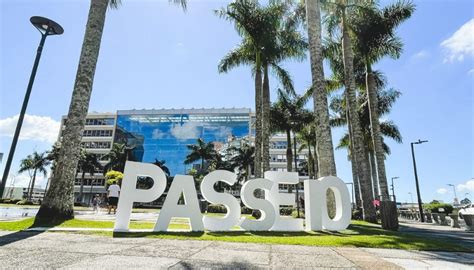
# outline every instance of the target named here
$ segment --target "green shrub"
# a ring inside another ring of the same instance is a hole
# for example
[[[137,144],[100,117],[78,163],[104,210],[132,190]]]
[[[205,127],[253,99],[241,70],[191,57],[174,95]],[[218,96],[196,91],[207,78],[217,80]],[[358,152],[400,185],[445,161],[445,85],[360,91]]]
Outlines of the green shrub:
[[[432,213],[438,213],[451,214],[453,210],[453,206],[449,204],[445,203],[433,202],[429,204],[425,204],[424,207],[427,210]],[[439,211],[440,208],[444,209],[444,212],[440,211],[442,212]]]
[[[294,208],[292,207],[283,207],[281,208],[280,209],[280,215],[288,216],[292,215]]]
[[[294,218],[298,218],[298,213],[297,209],[293,209],[292,213],[291,214],[292,217]],[[305,218],[305,214],[303,210],[304,209],[300,209],[299,218]]]
[[[16,203],[16,205],[33,205],[35,204],[31,201],[29,201],[25,199],[23,200],[21,200]]]
[[[210,213],[227,213],[227,210],[225,206],[218,204],[209,204],[207,208],[207,212]]]
[[[241,207],[241,214],[252,214],[253,209],[252,211],[252,209],[245,206]]]

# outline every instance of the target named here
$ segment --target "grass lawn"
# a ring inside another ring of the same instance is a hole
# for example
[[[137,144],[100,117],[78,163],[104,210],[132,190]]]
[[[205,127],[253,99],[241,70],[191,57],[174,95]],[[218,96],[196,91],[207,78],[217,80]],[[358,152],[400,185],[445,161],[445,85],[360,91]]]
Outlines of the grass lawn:
[[[458,243],[423,237],[413,234],[387,231],[381,229],[379,225],[358,221],[353,221],[347,230],[339,232],[320,231],[318,232],[247,232],[241,231],[219,232],[168,232],[164,233],[154,232],[113,233],[108,231],[96,231],[72,232],[77,233],[99,235],[111,237],[141,237],[171,239],[211,240],[220,241],[277,244],[286,244],[316,246],[333,246],[390,248],[422,250],[465,251],[473,252],[473,250]],[[114,221],[92,221],[86,220],[74,219],[65,222],[56,227],[71,228],[113,228]],[[33,223],[33,218],[17,221],[0,222],[0,230],[18,231],[29,228]],[[132,221],[130,224],[130,229],[153,229],[154,223],[149,222],[136,222]],[[187,224],[171,222],[170,229],[190,229]]]

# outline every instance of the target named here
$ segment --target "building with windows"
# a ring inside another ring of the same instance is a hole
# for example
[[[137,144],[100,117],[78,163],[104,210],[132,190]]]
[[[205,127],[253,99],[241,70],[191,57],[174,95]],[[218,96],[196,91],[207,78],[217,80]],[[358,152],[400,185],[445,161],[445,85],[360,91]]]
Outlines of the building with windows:
[[[87,151],[98,155],[103,166],[109,161],[105,157],[115,143],[127,144],[131,149],[131,160],[142,162],[153,162],[157,160],[164,160],[172,175],[185,174],[192,168],[193,164],[185,165],[184,161],[189,152],[187,145],[196,143],[197,138],[201,138],[206,142],[213,142],[218,152],[232,145],[237,146],[242,139],[253,141],[255,115],[247,108],[226,108],[216,109],[162,109],[140,110],[120,110],[115,113],[90,113],[87,117],[82,140],[82,145]],[[270,141],[271,170],[286,171],[286,136],[282,134],[275,134]],[[105,180],[102,171],[98,171],[93,175],[85,173],[85,178],[82,203],[88,203],[94,194],[105,194]],[[78,171],[75,186],[75,194],[79,194],[82,172]],[[306,159],[307,152],[304,150],[298,154],[297,164]],[[64,116],[61,131],[67,122]]]

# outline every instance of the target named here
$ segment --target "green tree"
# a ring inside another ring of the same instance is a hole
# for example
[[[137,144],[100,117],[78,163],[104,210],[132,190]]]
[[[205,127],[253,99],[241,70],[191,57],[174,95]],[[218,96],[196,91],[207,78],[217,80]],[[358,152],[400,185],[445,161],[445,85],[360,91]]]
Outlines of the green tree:
[[[348,12],[354,9],[360,1],[356,0],[334,0],[325,2],[325,8],[328,14],[328,32],[332,35],[339,25],[342,36],[342,42],[341,46],[344,71],[344,77],[345,95],[347,106],[347,116],[352,145],[352,151],[353,161],[356,165],[357,174],[362,196],[363,212],[363,219],[372,223],[377,221],[375,209],[372,203],[373,199],[370,171],[370,167],[368,158],[365,154],[364,141],[362,130],[357,110],[356,82],[354,72],[354,56],[352,46],[352,39],[350,33],[350,26],[348,23]]]
[[[111,170],[105,174],[106,185],[108,186],[114,183],[121,185],[121,182],[123,178],[123,173],[119,171]]]
[[[323,56],[321,32],[322,32],[321,21],[321,9],[319,0],[314,1],[306,0],[306,19],[308,32],[310,61],[311,65],[312,81],[312,86],[314,89],[313,100],[314,98],[314,107],[316,118],[316,132],[318,155],[318,176],[337,175],[331,131],[329,123],[329,114],[327,96],[324,74],[323,63],[324,58]]]
[[[166,161],[165,160],[161,160],[155,159],[155,163],[154,161],[153,164],[161,168],[168,178],[171,175],[170,172],[169,168],[165,165]]]
[[[50,187],[36,216],[35,224],[40,224],[46,222],[53,223],[59,223],[74,217],[73,204],[73,200],[75,173],[78,163],[80,151],[81,137],[84,127],[89,105],[102,36],[108,5],[112,8],[118,8],[120,0],[91,0],[87,23],[79,61],[79,63],[65,128],[62,133],[63,139],[56,168],[52,178]],[[173,0],[172,2],[179,4],[184,8],[186,7],[186,0]]]
[[[97,170],[102,169],[102,165],[100,163],[96,154],[90,153],[85,150],[85,149],[81,149],[80,157],[78,163],[78,170],[81,174],[81,179],[80,190],[79,195],[77,199],[78,203],[83,201],[83,190],[84,186],[85,174],[87,173],[91,176],[90,183],[92,189],[92,177]]]
[[[280,62],[288,58],[303,59],[306,46],[305,41],[297,30],[297,25],[289,19],[289,5],[275,1],[264,7],[260,6],[257,1],[245,0],[238,0],[216,12],[219,16],[235,23],[237,29],[243,40],[240,45],[225,56],[219,64],[219,72],[226,72],[235,67],[242,65],[251,65],[255,76],[255,89],[256,119],[255,124],[256,134],[255,143],[256,147],[255,162],[255,173],[258,178],[263,171],[269,170],[270,157],[269,153],[270,123],[270,97],[269,70],[271,69],[286,90],[290,92],[294,92],[292,81],[289,73],[280,66]]]
[[[47,152],[39,153],[35,151],[32,155],[28,155],[27,158],[21,161],[20,166],[19,173],[26,171],[32,171],[31,180],[31,185],[29,185],[27,199],[31,201],[33,190],[35,185],[36,177],[38,172],[42,173],[46,178],[47,174],[47,168],[51,163],[47,156]]]
[[[212,142],[206,143],[202,138],[198,138],[196,144],[191,144],[186,146],[190,152],[187,156],[184,162],[186,164],[191,164],[195,162],[200,160],[201,162],[200,167],[200,171],[204,173],[205,167],[205,162],[208,161],[214,160],[217,154],[215,150],[214,145]]]
[[[118,143],[113,143],[111,151],[102,158],[110,160],[107,163],[104,167],[104,172],[111,171],[109,170],[114,170],[123,172],[124,170],[126,161],[132,159],[132,153],[133,147],[127,146],[126,144]]]
[[[293,153],[291,137],[292,139],[292,132],[296,132],[301,128],[302,124],[310,122],[315,119],[303,108],[311,95],[311,91],[306,92],[304,96],[292,95],[288,94],[284,91],[278,90],[278,98],[271,108],[271,130],[274,132],[283,132],[286,134],[287,144],[286,150],[287,166],[287,171],[293,171]]]
[[[233,152],[233,154],[230,160],[232,167],[237,169],[239,173],[239,179],[249,180],[254,163],[255,147],[246,142],[243,142],[240,147],[233,147],[229,150]]]
[[[395,31],[396,27],[411,16],[415,8],[411,2],[399,1],[386,7],[379,9],[372,5],[368,6],[363,9],[356,10],[350,18],[351,29],[354,36],[354,47],[365,65],[366,81],[366,91],[368,99],[368,108],[370,119],[370,132],[375,156],[371,156],[371,160],[372,166],[377,168],[378,181],[380,185],[380,192],[383,199],[387,200],[389,195],[384,160],[384,150],[381,129],[381,125],[379,121],[377,86],[375,80],[375,75],[372,70],[372,65],[385,56],[389,56],[394,59],[399,58],[403,45],[400,39],[396,36]]]

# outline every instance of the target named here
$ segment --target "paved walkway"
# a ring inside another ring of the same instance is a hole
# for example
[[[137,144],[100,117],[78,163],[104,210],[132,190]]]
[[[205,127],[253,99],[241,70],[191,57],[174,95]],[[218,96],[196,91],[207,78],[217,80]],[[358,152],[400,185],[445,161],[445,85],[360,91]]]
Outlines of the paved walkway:
[[[311,247],[303,246],[236,243],[209,241],[178,240],[139,238],[114,238],[62,233],[18,232],[13,233],[0,231],[0,268],[6,269],[17,268],[115,269],[145,268],[152,269],[164,268],[175,269],[223,269],[230,268],[234,269],[307,268],[366,269],[474,269],[474,253],[423,252],[383,249]]]

